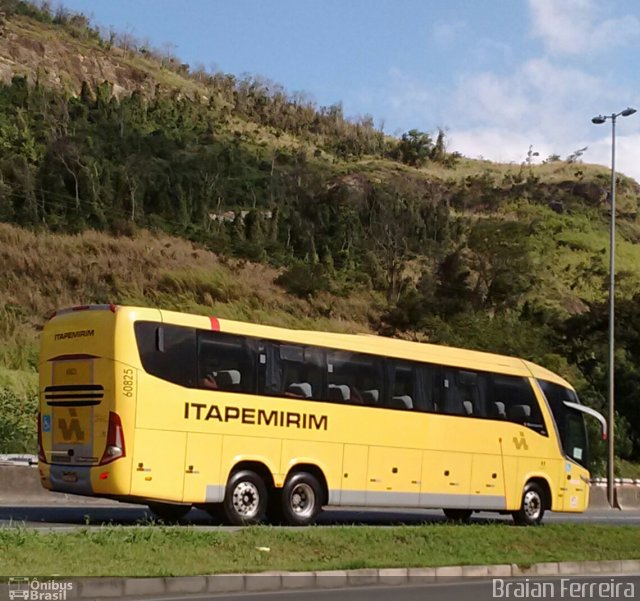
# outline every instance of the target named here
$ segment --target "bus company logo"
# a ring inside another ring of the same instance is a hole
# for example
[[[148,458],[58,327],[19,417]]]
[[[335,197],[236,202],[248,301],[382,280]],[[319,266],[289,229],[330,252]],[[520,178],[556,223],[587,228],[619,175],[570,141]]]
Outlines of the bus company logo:
[[[220,406],[214,404],[208,405],[203,403],[185,402],[184,418],[207,421],[212,420],[227,423],[235,421],[243,424],[271,426],[315,430],[328,430],[328,416],[309,413],[258,409],[248,407]]]
[[[513,438],[513,442],[516,450],[528,450],[528,445],[525,437],[523,432],[521,432],[519,437],[514,436]]]
[[[9,577],[8,584],[9,600],[42,601],[66,601],[67,597],[67,593],[71,593],[74,586],[72,582],[68,582],[53,580],[40,580],[36,578],[20,577]]]
[[[91,337],[95,335],[95,329],[86,329],[84,330],[79,330],[75,331],[63,332],[55,334],[54,338],[56,341],[68,339],[72,339],[84,337]]]
[[[77,441],[83,441],[85,438],[85,433],[82,427],[75,408],[69,408],[69,415],[70,419],[68,421],[62,417],[58,418],[58,428],[64,442]]]

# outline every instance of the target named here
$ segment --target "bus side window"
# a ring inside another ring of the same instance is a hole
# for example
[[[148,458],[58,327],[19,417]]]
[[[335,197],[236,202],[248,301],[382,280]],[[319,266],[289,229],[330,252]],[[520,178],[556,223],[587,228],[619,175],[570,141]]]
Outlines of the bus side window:
[[[322,350],[314,347],[290,344],[281,344],[274,342],[267,342],[264,356],[266,364],[265,375],[264,393],[270,395],[306,399],[322,399],[324,354]]]
[[[344,351],[328,351],[326,362],[327,387],[326,400],[346,404],[369,405],[375,406],[379,401],[383,387],[383,376],[380,359],[375,356]]]
[[[487,413],[487,389],[490,381],[489,374],[482,372],[476,372],[450,367],[443,367],[441,371],[440,384],[440,390],[442,397],[442,402],[439,410],[444,413],[474,417],[485,417]]]
[[[255,370],[257,355],[257,341],[240,336],[210,331],[198,331],[198,386],[202,388],[232,392],[255,393]]]
[[[414,367],[411,363],[399,360],[391,359],[386,359],[385,366],[387,378],[386,397],[384,400],[384,406],[389,408],[405,410],[414,408]]]
[[[385,361],[386,387],[387,395],[383,406],[399,409],[411,409],[423,412],[435,412],[434,385],[435,367],[429,364],[399,360],[388,358]]]
[[[437,405],[437,400],[435,396],[434,384],[436,375],[436,367],[429,364],[414,363],[414,394],[415,400],[414,407],[417,411],[426,412],[432,412],[436,411]]]
[[[546,435],[546,430],[540,409],[535,395],[527,378],[494,374],[492,378],[492,384],[490,388],[490,393],[487,405],[489,409],[489,417],[496,419],[501,419],[524,425]]]
[[[196,367],[196,330],[192,328],[162,324],[154,322],[137,321],[134,327],[138,349],[143,367],[146,372],[164,380],[187,387],[196,387],[197,382]]]

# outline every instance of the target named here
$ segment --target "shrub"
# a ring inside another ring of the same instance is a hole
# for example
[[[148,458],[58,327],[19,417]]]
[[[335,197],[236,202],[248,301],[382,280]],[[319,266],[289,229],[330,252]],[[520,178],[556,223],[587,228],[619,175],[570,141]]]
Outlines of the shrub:
[[[37,453],[37,396],[32,394],[22,396],[6,389],[0,389],[0,453]]]
[[[276,280],[276,283],[284,288],[287,292],[303,298],[325,291],[330,291],[331,283],[325,268],[322,264],[316,264],[298,263],[293,265],[279,276]]]

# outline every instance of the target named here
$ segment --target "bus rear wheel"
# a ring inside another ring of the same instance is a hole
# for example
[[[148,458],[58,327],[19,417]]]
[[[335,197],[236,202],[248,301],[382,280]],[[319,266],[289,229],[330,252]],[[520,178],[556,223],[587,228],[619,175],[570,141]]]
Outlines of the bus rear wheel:
[[[267,504],[267,489],[263,480],[259,475],[249,470],[244,470],[233,473],[227,484],[224,499],[222,506],[225,518],[231,525],[246,525],[257,524],[264,521]]]
[[[322,502],[322,488],[316,477],[310,473],[304,472],[299,472],[290,476],[285,483],[280,496],[281,503],[280,508],[280,515],[282,522],[288,525],[302,526],[312,524],[321,510]]]
[[[157,502],[152,502],[148,504],[148,506],[151,512],[159,519],[166,523],[174,523],[185,517],[187,513],[191,510],[191,505],[176,504]]]
[[[443,509],[444,513],[448,521],[456,522],[465,523],[469,522],[472,514],[472,510],[460,509]]]
[[[541,487],[536,482],[530,482],[524,488],[521,505],[519,510],[512,513],[513,519],[517,525],[526,526],[535,526],[541,523],[545,510],[545,496]]]

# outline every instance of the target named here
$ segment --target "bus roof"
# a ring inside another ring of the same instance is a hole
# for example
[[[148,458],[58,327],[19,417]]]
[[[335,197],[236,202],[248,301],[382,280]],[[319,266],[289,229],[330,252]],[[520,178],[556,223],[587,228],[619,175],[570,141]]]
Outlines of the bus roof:
[[[108,309],[121,315],[126,312],[130,319],[154,320],[160,317],[161,322],[201,329],[213,329],[228,333],[357,352],[368,353],[413,361],[419,361],[456,367],[543,379],[574,389],[567,381],[555,373],[535,363],[516,357],[454,347],[398,339],[369,334],[349,334],[310,330],[300,330],[225,319],[221,319],[179,312],[128,306],[104,305],[84,305],[82,309]],[[63,308],[57,315],[68,312]]]
[[[398,339],[368,334],[349,334],[310,330],[300,330],[225,319],[216,319],[161,310],[162,322],[203,328],[203,323],[215,322],[222,332],[290,342],[386,356],[409,360],[420,361],[520,376],[541,378],[572,388],[566,381],[556,374],[540,366],[520,358],[473,350]]]

